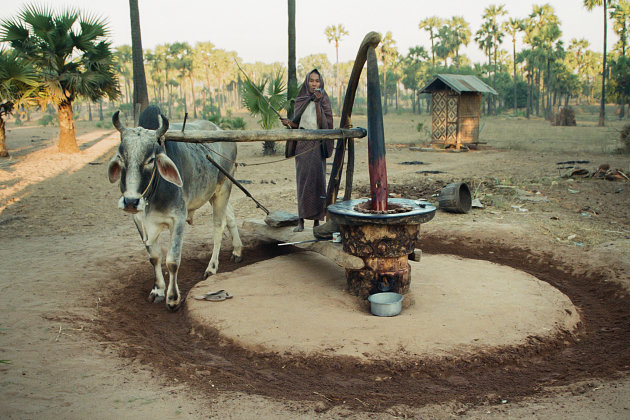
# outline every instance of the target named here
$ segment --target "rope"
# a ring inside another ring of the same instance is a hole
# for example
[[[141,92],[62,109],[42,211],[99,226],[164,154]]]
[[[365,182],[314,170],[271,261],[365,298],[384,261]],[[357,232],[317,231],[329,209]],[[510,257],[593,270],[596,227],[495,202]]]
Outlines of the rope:
[[[316,145],[297,154],[293,156],[272,161],[266,162],[257,162],[253,163],[239,162],[234,161],[220,153],[216,151],[211,149],[204,143],[196,143],[203,147],[207,150],[214,153],[230,162],[231,163],[237,166],[245,167],[246,166],[255,166],[276,163],[285,161],[291,159],[293,159],[304,154],[308,153],[318,147],[320,146]]]
[[[141,195],[141,198],[145,198],[145,195],[148,191],[150,187],[151,187],[157,171],[157,162],[158,161],[154,162],[154,166],[150,180],[147,186]]]

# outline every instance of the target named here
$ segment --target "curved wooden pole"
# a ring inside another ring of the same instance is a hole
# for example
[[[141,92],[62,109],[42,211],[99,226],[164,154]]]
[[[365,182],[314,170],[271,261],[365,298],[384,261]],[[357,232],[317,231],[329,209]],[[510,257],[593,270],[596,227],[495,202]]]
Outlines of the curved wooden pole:
[[[370,47],[373,51],[381,41],[381,35],[376,32],[370,32],[364,38],[357,53],[344,99],[340,124],[340,128],[351,128],[351,115],[357,87],[359,82],[360,76],[367,59],[367,54]],[[346,145],[346,140],[348,143],[348,167],[346,175],[346,184],[344,196],[344,200],[349,200],[352,190],[352,184],[354,165],[354,143],[352,139],[338,139],[336,145],[332,169],[327,188],[327,193],[326,206],[335,203],[339,189],[342,171]]]

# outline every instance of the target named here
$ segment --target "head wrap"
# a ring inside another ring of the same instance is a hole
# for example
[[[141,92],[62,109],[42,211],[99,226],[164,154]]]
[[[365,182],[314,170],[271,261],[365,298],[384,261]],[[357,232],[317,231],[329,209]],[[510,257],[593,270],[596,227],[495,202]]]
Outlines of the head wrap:
[[[329,97],[324,88],[324,80],[320,73],[317,69],[313,69],[306,76],[305,80],[300,89],[295,101],[294,115],[293,122],[298,124],[304,111],[310,102],[315,99],[315,95],[309,92],[308,86],[309,78],[312,73],[318,74],[320,78],[320,87],[322,95],[318,103],[316,101],[315,105],[320,107],[321,113],[321,120],[317,122],[320,129],[333,129],[333,124],[332,111]]]

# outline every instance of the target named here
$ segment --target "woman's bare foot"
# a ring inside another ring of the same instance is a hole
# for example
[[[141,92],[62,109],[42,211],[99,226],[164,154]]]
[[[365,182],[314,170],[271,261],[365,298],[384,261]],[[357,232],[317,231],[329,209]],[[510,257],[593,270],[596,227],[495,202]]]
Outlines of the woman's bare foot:
[[[314,227],[320,226],[319,225],[319,220],[314,220],[313,228]]]
[[[293,229],[293,232],[302,232],[304,229],[304,219],[300,218],[298,224],[298,226]]]

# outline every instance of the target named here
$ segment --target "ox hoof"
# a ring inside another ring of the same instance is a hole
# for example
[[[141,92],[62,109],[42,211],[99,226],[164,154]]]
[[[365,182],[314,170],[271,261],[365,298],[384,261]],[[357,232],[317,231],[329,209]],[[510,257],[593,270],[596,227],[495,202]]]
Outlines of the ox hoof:
[[[236,263],[240,263],[242,260],[242,256],[234,254],[232,254],[231,259],[232,260]]]
[[[179,303],[167,303],[166,308],[171,312],[175,312],[179,310],[181,306],[181,302]]]
[[[160,303],[164,301],[165,300],[164,296],[159,296],[161,295],[151,293],[147,298],[147,301],[153,303]]]

